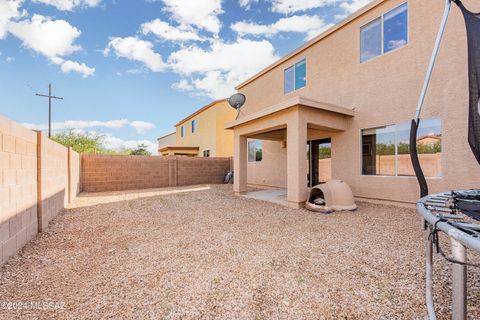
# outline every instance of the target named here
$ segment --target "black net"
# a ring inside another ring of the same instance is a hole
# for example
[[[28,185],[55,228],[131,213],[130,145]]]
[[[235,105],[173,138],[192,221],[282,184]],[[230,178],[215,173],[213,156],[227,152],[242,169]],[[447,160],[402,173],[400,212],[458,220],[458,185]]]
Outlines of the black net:
[[[480,190],[468,190],[470,191],[453,192],[453,197],[455,204],[456,208],[466,215],[476,220],[480,220]]]
[[[480,163],[480,14],[470,12],[460,1],[454,1],[460,8],[463,14],[465,20],[467,32],[468,46],[469,81],[469,91],[470,95],[469,102],[469,123],[468,142],[478,162]]]

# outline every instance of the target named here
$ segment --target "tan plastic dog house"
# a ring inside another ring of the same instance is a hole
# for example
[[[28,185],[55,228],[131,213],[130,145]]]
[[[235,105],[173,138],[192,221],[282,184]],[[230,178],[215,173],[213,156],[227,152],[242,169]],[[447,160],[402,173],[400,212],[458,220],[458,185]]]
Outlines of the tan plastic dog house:
[[[331,180],[326,183],[320,184],[312,188],[305,206],[309,210],[324,213],[330,213],[336,211],[352,211],[357,209],[357,205],[355,203],[353,194],[349,186],[344,181],[338,180]]]

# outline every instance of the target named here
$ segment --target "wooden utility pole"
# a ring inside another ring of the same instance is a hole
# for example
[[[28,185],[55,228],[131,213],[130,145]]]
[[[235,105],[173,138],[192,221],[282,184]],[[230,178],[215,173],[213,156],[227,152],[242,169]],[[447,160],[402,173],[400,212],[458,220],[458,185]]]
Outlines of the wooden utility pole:
[[[49,109],[48,134],[49,139],[51,136],[51,126],[52,122],[51,119],[51,115],[52,99],[64,100],[63,99],[63,97],[60,97],[52,96],[51,84],[49,84],[49,91],[48,95],[40,94],[36,93],[36,96],[45,97],[47,97],[49,100]]]

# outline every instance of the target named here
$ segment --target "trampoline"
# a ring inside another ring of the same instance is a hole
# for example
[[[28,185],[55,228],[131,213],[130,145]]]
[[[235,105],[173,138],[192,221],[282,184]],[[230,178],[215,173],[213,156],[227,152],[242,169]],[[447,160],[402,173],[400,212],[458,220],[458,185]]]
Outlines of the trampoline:
[[[416,144],[417,132],[420,122],[420,115],[428,89],[435,63],[451,9],[452,1],[458,6],[464,17],[467,31],[469,80],[469,97],[468,142],[476,159],[480,164],[480,15],[469,11],[460,0],[445,0],[445,9],[423,86],[416,109],[415,117],[412,121],[410,135],[410,153],[413,167],[419,183],[421,199],[417,203],[416,207],[418,212],[424,219],[424,226],[427,231],[426,262],[426,302],[429,319],[436,319],[432,280],[434,251],[452,264],[452,319],[467,319],[467,267],[480,267],[479,265],[469,263],[467,259],[467,249],[480,253],[480,190],[457,190],[429,195],[427,183],[419,161]],[[450,238],[451,246],[451,255],[447,255],[442,249],[439,238],[440,231],[444,233]]]

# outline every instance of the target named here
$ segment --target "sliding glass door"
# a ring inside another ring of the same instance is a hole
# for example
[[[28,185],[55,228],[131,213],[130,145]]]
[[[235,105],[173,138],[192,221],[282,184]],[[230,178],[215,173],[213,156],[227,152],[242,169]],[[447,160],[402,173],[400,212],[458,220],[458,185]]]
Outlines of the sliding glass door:
[[[328,139],[314,140],[309,141],[307,148],[308,170],[307,174],[308,184],[310,188],[320,183],[326,182],[331,179],[331,140],[329,137]]]

